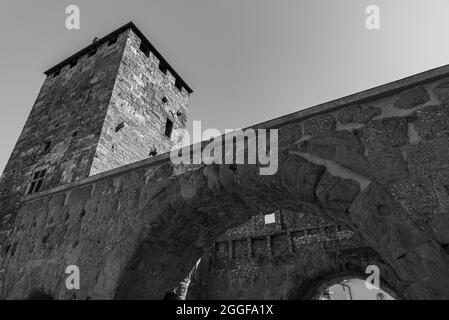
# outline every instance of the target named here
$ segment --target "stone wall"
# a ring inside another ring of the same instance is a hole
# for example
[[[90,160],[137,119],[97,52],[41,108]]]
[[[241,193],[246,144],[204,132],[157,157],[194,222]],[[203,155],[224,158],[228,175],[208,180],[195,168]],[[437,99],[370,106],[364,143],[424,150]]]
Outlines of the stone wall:
[[[296,122],[281,129],[281,143],[300,142],[299,152],[306,153],[333,161],[337,164],[382,186],[396,200],[404,206],[416,222],[431,230],[444,245],[449,242],[449,212],[448,208],[449,194],[448,159],[449,108],[446,104],[449,93],[449,78],[425,84],[374,100],[354,104],[337,111],[331,112],[300,122]]]
[[[316,289],[330,280],[348,278],[355,278],[366,279],[367,275],[362,273],[368,265],[377,265],[382,271],[382,286],[393,289],[393,293],[401,292],[401,287],[394,272],[379,257],[373,250],[365,246],[357,248],[349,248],[339,244],[338,248],[330,249],[318,243],[310,243],[294,254],[278,254],[271,257],[261,256],[243,259],[232,259],[212,257],[207,255],[203,256],[199,267],[194,274],[188,290],[187,300],[205,299],[226,300],[261,300],[310,299],[317,294]]]
[[[448,95],[449,66],[434,70],[254,126],[261,128],[279,128],[279,171],[273,176],[259,176],[259,165],[221,165],[173,166],[167,153],[27,197],[19,208],[8,243],[4,265],[4,282],[1,295],[6,298],[23,298],[38,289],[57,298],[127,298],[161,298],[185,278],[197,261],[226,231],[248,221],[251,216],[282,210],[298,211],[323,218],[356,232],[379,257],[374,260],[382,264],[381,274],[392,274],[398,295],[410,299],[449,299],[449,261],[447,253],[448,215],[448,109],[445,103]],[[342,251],[329,255],[320,241],[317,246],[298,258],[295,254],[267,276],[263,282],[254,281],[254,289],[284,281],[280,274],[296,267],[298,289],[290,288],[286,292],[303,292],[310,280],[322,272],[321,266],[338,269]],[[79,265],[81,272],[81,290],[72,293],[64,287],[65,267],[72,264]],[[356,250],[342,260],[344,265],[353,256],[358,271],[366,261],[364,253]],[[273,237],[271,244],[288,251],[288,233]],[[232,252],[244,255],[247,243],[234,245]],[[307,271],[301,266],[311,264],[309,281],[299,276]],[[267,296],[280,297],[283,289],[268,291]],[[325,262],[314,262],[315,257],[322,257]],[[239,293],[240,284],[230,291]],[[275,261],[265,264],[271,268]]]
[[[188,290],[187,299],[291,299],[300,298],[308,293],[306,289],[313,286],[317,279],[324,279],[329,276],[347,275],[360,276],[369,264],[381,265],[383,270],[386,271],[385,265],[374,251],[370,249],[360,236],[342,226],[338,226],[316,216],[299,212],[279,210],[275,212],[276,220],[274,224],[265,224],[264,215],[253,216],[247,223],[226,232],[202,258],[199,266],[193,274]],[[396,284],[397,280],[390,271],[390,282]]]
[[[185,87],[180,89],[175,86],[176,79],[169,70],[161,71],[159,60],[151,51],[147,57],[140,49],[141,39],[131,30],[127,41],[122,60],[118,72],[111,99],[91,171],[91,175],[99,173],[170,151],[175,142],[165,135],[165,130],[167,119],[173,120],[173,129],[186,128],[186,121],[189,93]]]

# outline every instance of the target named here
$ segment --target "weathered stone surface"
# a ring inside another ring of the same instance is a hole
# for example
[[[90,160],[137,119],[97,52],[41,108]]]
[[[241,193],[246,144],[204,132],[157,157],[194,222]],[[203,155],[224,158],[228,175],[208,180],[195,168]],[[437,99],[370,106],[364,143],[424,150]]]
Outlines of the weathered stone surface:
[[[432,220],[430,224],[438,238],[438,241],[443,244],[449,244],[449,212],[443,212],[439,213],[435,213],[432,218]]]
[[[444,82],[439,85],[434,89],[434,93],[437,95],[438,99],[442,102],[447,102],[449,99],[449,82]]]
[[[449,142],[446,137],[442,137],[431,140],[425,141],[418,144],[410,145],[403,147],[406,157],[408,170],[411,175],[422,177],[434,176],[438,176],[446,173],[449,168]]]
[[[390,91],[376,88],[370,97],[363,93],[304,111],[301,116],[291,115],[264,124],[280,130],[281,150],[278,155],[278,172],[271,176],[260,176],[259,165],[172,165],[167,155],[84,179],[87,175],[108,170],[146,157],[148,143],[167,151],[172,143],[161,131],[165,119],[172,119],[175,128],[185,126],[184,110],[188,96],[168,70],[160,70],[154,55],[140,52],[139,39],[130,31],[122,35],[109,47],[105,42],[94,57],[83,56],[74,68],[64,67],[59,77],[47,79],[0,183],[8,186],[0,194],[1,236],[0,265],[0,298],[26,298],[38,291],[59,299],[161,298],[178,286],[205,251],[228,230],[238,226],[257,214],[285,210],[302,210],[309,215],[327,218],[351,229],[379,256],[372,261],[359,250],[340,260],[349,234],[346,230],[329,231],[329,226],[291,230],[297,218],[291,217],[270,228],[261,228],[255,239],[228,239],[219,244],[217,251],[232,256],[246,256],[257,259],[248,264],[232,266],[215,278],[240,283],[219,283],[210,295],[218,297],[224,292],[235,292],[234,297],[277,297],[298,297],[325,272],[340,270],[362,273],[367,264],[380,264],[399,292],[406,288],[406,298],[449,298],[448,281],[449,258],[440,243],[446,241],[449,177],[449,142],[446,135],[447,113],[444,106],[424,106],[411,117],[395,117],[408,112],[396,109],[419,106],[428,101],[427,89],[435,86],[435,75],[420,76],[420,85],[397,96],[398,88],[412,85],[410,78]],[[45,187],[58,186],[55,190],[20,199],[33,170],[40,164],[50,165]],[[81,290],[74,295],[65,288],[65,267],[74,264],[81,268]],[[375,105],[397,99],[396,106],[381,105],[385,118],[373,120],[378,111],[367,108],[338,110],[341,106],[358,104],[370,100]],[[40,152],[40,135],[60,133],[48,155]],[[335,114],[340,114],[342,122],[358,121],[356,132],[336,131]],[[60,121],[42,131],[33,132],[50,114]],[[63,114],[53,116],[52,105],[76,106],[72,111],[62,107]],[[78,127],[82,122],[84,126],[76,133],[63,130]],[[262,274],[254,272],[256,266],[265,266]],[[42,116],[39,110],[48,110],[48,116]],[[291,145],[301,139],[301,144]]]
[[[96,174],[157,155],[169,151],[174,144],[165,134],[166,123],[168,119],[173,122],[173,129],[185,128],[185,115],[188,105],[189,95],[185,88],[178,88],[174,85],[180,80],[169,72],[164,72],[159,68],[157,58],[153,53],[147,55],[140,49],[141,39],[131,30],[127,38],[126,45],[123,49],[123,54],[115,76],[116,80],[114,87],[110,94],[110,100],[95,159],[92,164],[90,175]],[[126,123],[125,127],[117,131],[121,123]]]
[[[427,91],[424,87],[420,86],[408,90],[400,94],[399,98],[394,102],[394,107],[402,109],[409,109],[414,107],[425,103],[430,100],[430,97]]]
[[[324,284],[324,280],[332,275],[334,279],[351,274],[358,274],[367,264],[374,264],[382,268],[382,279],[388,279],[388,285],[382,282],[382,289],[386,286],[393,288],[396,296],[402,296],[402,289],[398,284],[400,283],[394,273],[363,241],[358,235],[344,227],[331,224],[325,220],[299,212],[281,211],[276,220],[291,220],[289,224],[280,223],[266,232],[268,240],[260,238],[259,228],[255,228],[259,221],[263,221],[264,215],[256,216],[240,227],[229,231],[215,243],[215,248],[208,251],[203,257],[198,269],[194,272],[188,292],[188,299],[311,299],[320,293],[315,287]],[[240,246],[245,249],[252,248],[250,255],[247,250],[239,250]]]
[[[420,281],[413,283],[407,288],[405,297],[409,299],[416,299],[414,300],[421,299],[429,299],[429,297],[433,297],[434,300],[446,300],[441,298],[444,295],[449,284],[447,281],[443,280],[441,274],[431,274]]]
[[[449,179],[448,175],[444,174],[440,174],[442,175],[435,177],[431,177],[432,186],[439,205],[439,212],[449,212]]]
[[[280,127],[278,133],[278,138],[279,136],[278,146],[281,148],[290,145],[295,142],[301,139],[302,135],[302,125],[300,122],[296,122],[291,124]]]
[[[91,167],[95,154],[102,126],[106,115],[110,97],[113,89],[116,71],[120,63],[126,41],[126,35],[124,34],[117,39],[116,44],[109,47],[105,44],[101,45],[94,56],[85,55],[79,58],[76,65],[72,67],[65,65],[57,76],[51,75],[47,76],[17,143],[0,179],[0,194],[7,194],[10,200],[2,199],[0,203],[0,215],[14,212],[14,205],[27,193],[31,178],[35,170],[43,168],[47,170],[41,190],[45,190],[59,185],[69,183],[89,176]]]
[[[270,241],[261,241],[265,248],[262,252],[255,250],[251,256],[244,254],[240,255],[236,253],[229,254],[230,247],[226,245],[229,241],[216,243],[216,247],[225,248],[225,252],[214,250],[208,251],[192,278],[187,299],[316,299],[326,281],[357,274],[367,265],[374,264],[380,267],[383,281],[382,288],[388,287],[393,289],[396,297],[402,297],[402,290],[400,282],[394,272],[370,249],[352,232],[348,230],[340,231],[335,226],[319,227],[323,220],[313,229],[300,230],[301,224],[309,219],[304,219],[296,225],[287,229],[282,228],[270,233]],[[283,241],[288,240],[289,234],[293,243],[293,247],[291,251],[284,246],[280,246],[276,240],[281,233],[287,234]],[[258,238],[250,239],[253,248],[258,244]],[[271,250],[266,249],[271,242]]]
[[[441,283],[447,283],[448,279],[442,272],[445,267],[447,258],[439,245],[430,237],[423,232],[415,225],[411,219],[406,217],[406,211],[397,203],[393,201],[380,189],[372,184],[368,189],[363,192],[354,202],[349,210],[352,222],[359,225],[360,232],[372,240],[371,245],[376,248],[385,253],[384,257],[396,271],[400,278],[408,282],[412,282],[416,286],[427,286],[426,281],[422,276],[430,275],[435,276],[441,279]],[[441,291],[437,293],[432,293],[428,292],[429,295],[437,298]]]
[[[305,299],[318,298],[314,295],[319,295],[319,291],[314,289],[314,285],[323,284],[322,278],[330,274],[335,275],[336,280],[340,274],[349,274],[361,269],[367,264],[377,264],[384,270],[382,263],[369,248],[357,249],[347,249],[339,257],[331,250],[327,250],[320,246],[303,246],[301,251],[293,255],[278,256],[274,258],[245,260],[241,261],[218,261],[212,257],[204,260],[189,289],[187,299],[250,299],[271,299],[275,300],[284,299]]]
[[[369,173],[369,164],[364,156],[365,150],[364,146],[361,144],[359,139],[350,131],[337,131],[331,134],[311,138],[303,142],[299,147],[299,152],[308,153],[324,159],[330,160],[360,174],[364,175]]]
[[[393,117],[384,119],[371,121],[359,131],[362,142],[370,151],[377,151],[405,145],[408,143],[408,127],[406,118]]]
[[[408,178],[409,175],[407,169],[406,163],[402,155],[401,151],[397,148],[390,148],[392,149],[376,150],[378,151],[369,152],[367,156],[371,170],[370,175],[373,179],[375,181],[383,185],[387,184],[391,182]]]
[[[449,134],[449,107],[444,104],[437,105],[427,106],[417,111],[417,118],[414,122],[415,127],[417,130],[420,137],[424,139],[431,139],[441,137],[447,137]]]
[[[104,178],[96,182],[94,186],[72,190],[67,201],[61,201],[66,197],[60,196],[51,201],[30,202],[21,209],[16,223],[32,226],[30,230],[15,233],[11,240],[15,245],[14,253],[8,253],[7,261],[5,292],[9,298],[27,295],[30,289],[43,281],[48,281],[47,291],[60,298],[67,297],[67,291],[58,285],[65,274],[57,274],[67,264],[76,264],[86,271],[81,282],[88,286],[77,296],[99,298],[125,298],[160,297],[174,288],[186,275],[205,249],[226,230],[259,211],[277,202],[277,206],[289,205],[299,198],[299,203],[317,204],[344,212],[349,205],[348,223],[355,225],[370,246],[382,253],[382,257],[405,279],[414,278],[413,273],[394,261],[420,243],[428,241],[424,233],[408,222],[406,213],[400,205],[390,200],[385,192],[376,187],[370,187],[357,196],[358,186],[350,181],[327,176],[317,185],[323,169],[293,155],[281,159],[279,173],[269,179],[258,176],[257,171],[245,170],[241,167],[234,173],[226,167],[210,166],[170,178],[170,182],[162,188],[152,180],[143,179],[141,174],[130,171],[115,179]],[[31,256],[45,256],[59,263],[36,269],[27,267],[32,261]],[[68,225],[53,221],[47,212],[60,213],[67,216]],[[280,238],[273,240],[272,245],[290,253],[289,244]],[[144,188],[153,188],[155,192],[145,192],[148,198],[145,205],[137,205],[144,200],[139,196]],[[49,234],[58,235],[61,230],[63,235],[62,241],[44,237]],[[33,247],[29,234],[35,234],[41,244]],[[45,217],[45,224],[31,224],[38,217]],[[246,248],[236,244],[236,252],[244,253]],[[441,256],[432,257],[441,264]],[[280,194],[288,195],[286,199],[278,198]],[[237,175],[229,181],[228,174]],[[188,187],[189,191],[180,191]],[[252,205],[257,200],[258,206]],[[277,184],[277,179],[283,183]]]
[[[292,221],[287,222],[283,219],[286,219],[286,215],[284,212],[281,216],[281,210],[274,211],[275,217],[275,223],[269,224],[265,224],[265,215],[258,215],[251,217],[249,221],[239,226],[227,231],[224,235],[220,237],[217,241],[225,241],[233,239],[245,239],[249,237],[263,237],[267,234],[270,234],[274,232],[279,232],[285,224]],[[289,214],[288,217],[289,218],[296,216],[296,214]]]
[[[349,107],[344,109],[338,113],[338,119],[341,123],[345,124],[354,122],[361,123],[366,123],[374,117],[381,114],[381,109],[370,105],[356,105],[358,106]]]
[[[324,167],[311,164],[300,157],[295,155],[291,155],[286,158],[283,166],[278,170],[282,185],[286,190],[299,196],[312,201],[315,199],[315,187],[325,169]]]
[[[337,177],[333,177],[328,174],[324,174],[320,180],[316,188],[316,194],[321,204],[327,208],[339,211],[345,212],[352,203],[360,191],[360,187],[358,183],[354,181],[347,179],[342,179]]]
[[[304,134],[314,136],[323,134],[331,132],[335,130],[336,123],[336,119],[331,115],[322,115],[324,116],[319,116],[310,120],[307,120],[304,124]]]
[[[439,205],[438,200],[433,189],[432,182],[428,177],[413,177],[408,179],[392,182],[386,188],[390,194],[397,200],[401,202],[411,216],[415,219],[421,221],[431,221],[432,217],[439,209]]]
[[[435,299],[440,299],[442,292],[444,292],[443,286],[447,286],[449,282],[444,275],[447,271],[441,261],[435,260],[436,256],[444,254],[442,249],[435,241],[421,244],[403,256],[398,260],[398,264],[402,266],[409,271],[409,274],[412,274],[414,279],[418,278],[418,281],[411,281],[411,285],[405,290],[409,295],[411,290],[416,296],[417,298],[432,297]],[[418,292],[414,290],[419,289]],[[437,278],[440,282],[438,283]]]
[[[362,192],[360,194],[355,200],[349,208],[350,218],[360,229],[361,233],[364,238],[372,239],[373,243],[369,243],[377,248],[378,248],[380,239],[391,231],[394,224],[390,223],[389,219],[397,220],[396,214],[403,214],[403,210],[399,210],[397,213],[393,214],[393,210],[397,209],[398,206],[390,201],[386,193],[374,184],[370,184],[370,186]],[[392,208],[392,206],[396,206],[396,208]]]

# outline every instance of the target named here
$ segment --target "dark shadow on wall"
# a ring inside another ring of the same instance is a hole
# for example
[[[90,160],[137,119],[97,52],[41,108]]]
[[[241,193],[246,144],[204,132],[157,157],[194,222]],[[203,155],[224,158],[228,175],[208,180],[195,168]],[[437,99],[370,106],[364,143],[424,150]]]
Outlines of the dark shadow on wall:
[[[162,300],[181,300],[179,296],[176,293],[172,292],[167,292],[163,298]]]
[[[176,251],[167,250],[159,242],[147,240],[141,243],[125,269],[114,297],[115,300],[127,300],[132,299],[143,300],[148,299],[177,300],[181,300],[180,296],[174,291],[166,291],[155,298],[155,292],[162,292],[162,290],[170,290],[175,288],[179,282],[189,274],[195,262],[189,263],[185,258],[180,255],[180,250],[191,256],[201,256],[198,248],[190,249],[186,248],[185,241],[180,241],[176,242]],[[160,253],[159,258],[156,262],[152,254],[154,252]],[[153,274],[155,271],[160,273],[155,281],[153,281]],[[178,280],[176,275],[181,275]],[[173,283],[167,287],[167,283]],[[159,270],[164,270],[163,272],[159,272]]]
[[[39,290],[35,290],[31,292],[27,300],[55,300],[54,297],[48,294],[43,291]]]

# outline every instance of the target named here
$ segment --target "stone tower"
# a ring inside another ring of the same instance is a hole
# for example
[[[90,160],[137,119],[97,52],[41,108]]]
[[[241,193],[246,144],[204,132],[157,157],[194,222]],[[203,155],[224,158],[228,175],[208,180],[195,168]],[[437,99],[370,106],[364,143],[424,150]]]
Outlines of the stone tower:
[[[17,207],[24,196],[43,191],[169,151],[174,142],[171,138],[172,130],[185,127],[189,95],[192,90],[132,22],[100,39],[95,39],[93,43],[45,72],[47,76],[0,180],[0,245],[8,234]]]

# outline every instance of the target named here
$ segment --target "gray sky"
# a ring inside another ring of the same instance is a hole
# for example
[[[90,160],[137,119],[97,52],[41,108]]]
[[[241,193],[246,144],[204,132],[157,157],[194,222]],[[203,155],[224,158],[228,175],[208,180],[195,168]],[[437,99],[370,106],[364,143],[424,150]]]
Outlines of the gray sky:
[[[190,103],[189,121],[201,120],[204,128],[239,128],[267,120],[449,63],[449,1],[445,0],[168,0],[89,0],[76,1],[46,0],[33,1],[13,0],[0,0],[0,98],[0,173],[8,159],[44,79],[43,71],[91,43],[94,36],[101,37],[132,20],[194,90]],[[79,5],[81,13],[81,30],[68,31],[65,27],[65,7],[71,4]],[[380,6],[381,30],[370,31],[365,28],[365,7],[371,4]]]

